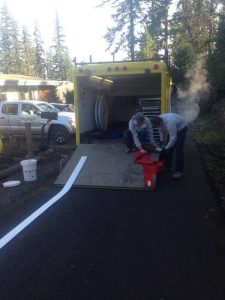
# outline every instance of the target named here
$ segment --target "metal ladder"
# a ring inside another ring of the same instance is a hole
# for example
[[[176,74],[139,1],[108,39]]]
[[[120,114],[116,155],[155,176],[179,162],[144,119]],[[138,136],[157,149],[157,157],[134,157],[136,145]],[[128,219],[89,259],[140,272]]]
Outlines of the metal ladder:
[[[144,115],[150,119],[150,120],[155,116],[156,116],[160,115],[161,111],[161,99],[159,98],[152,98],[148,97],[150,98],[143,98],[139,99],[139,104],[140,108]],[[153,127],[153,134],[156,141],[159,141],[159,133],[158,129]]]

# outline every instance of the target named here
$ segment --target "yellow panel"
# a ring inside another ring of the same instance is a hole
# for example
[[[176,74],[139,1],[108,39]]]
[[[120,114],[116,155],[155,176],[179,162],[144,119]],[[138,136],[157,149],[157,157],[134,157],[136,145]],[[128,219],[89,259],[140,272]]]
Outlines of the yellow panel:
[[[78,100],[78,96],[77,89],[78,91],[77,85],[78,87],[77,82],[77,78],[74,73],[74,101],[75,115],[76,133],[76,145],[80,144],[80,138],[79,121],[79,115],[78,111],[79,112]]]
[[[130,74],[128,75],[137,74],[145,74],[145,72],[156,73],[160,73],[165,70],[165,65],[163,62],[157,61],[143,61],[141,62],[118,62],[93,64],[89,64],[77,67],[75,71],[76,72],[76,76],[93,76],[91,75],[100,76],[104,76],[111,75],[109,76],[122,75]]]

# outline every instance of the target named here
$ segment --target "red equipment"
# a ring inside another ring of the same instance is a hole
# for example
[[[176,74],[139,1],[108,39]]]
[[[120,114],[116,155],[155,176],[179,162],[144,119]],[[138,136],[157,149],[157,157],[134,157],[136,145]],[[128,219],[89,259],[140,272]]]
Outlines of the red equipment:
[[[149,187],[153,190],[155,188],[156,184],[157,175],[161,170],[163,166],[163,162],[161,161],[152,160],[150,155],[149,153],[143,154],[139,151],[141,150],[137,150],[135,153],[135,162],[142,165],[143,166],[144,176],[144,186]]]

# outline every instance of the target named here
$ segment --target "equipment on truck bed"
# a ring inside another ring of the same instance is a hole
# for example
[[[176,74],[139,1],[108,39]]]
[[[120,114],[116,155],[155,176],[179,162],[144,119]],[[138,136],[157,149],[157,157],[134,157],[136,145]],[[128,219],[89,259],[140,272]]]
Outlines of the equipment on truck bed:
[[[107,130],[112,124],[123,123],[127,124],[132,115],[139,111],[149,118],[171,110],[171,99],[170,95],[171,89],[171,81],[166,64],[161,61],[156,61],[149,60],[145,61],[122,61],[118,62],[86,63],[75,64],[74,91],[74,101],[76,117],[76,144],[80,144],[80,135],[90,133],[99,130]],[[154,133],[157,135],[157,128]]]
[[[137,150],[135,153],[135,162],[142,165],[143,166],[144,178],[144,186],[148,187],[153,190],[154,189],[155,189],[157,177],[157,174],[161,171],[163,166],[163,162],[160,160],[155,160],[151,158],[151,154],[147,153],[146,154],[142,154],[140,150]]]

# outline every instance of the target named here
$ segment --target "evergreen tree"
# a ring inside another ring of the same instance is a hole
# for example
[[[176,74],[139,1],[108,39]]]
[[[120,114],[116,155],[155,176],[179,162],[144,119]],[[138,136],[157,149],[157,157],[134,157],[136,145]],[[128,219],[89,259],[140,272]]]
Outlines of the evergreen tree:
[[[26,28],[24,26],[22,33],[21,53],[21,74],[32,76],[34,76],[36,75],[35,68],[35,51],[33,43],[29,34]]]
[[[112,49],[113,54],[117,53],[118,51],[122,49],[126,51],[130,59],[133,60],[135,59],[135,46],[137,45],[138,39],[137,26],[140,21],[142,15],[142,11],[141,6],[142,1],[138,0],[104,0],[101,5],[110,4],[116,10],[112,17],[115,24],[113,27],[107,29],[107,33],[105,34],[105,38],[109,45],[108,49]]]
[[[185,80],[185,76],[188,70],[188,69],[192,67],[196,61],[197,55],[194,48],[191,44],[187,43],[180,43],[182,44],[175,46],[177,47],[173,49],[172,55],[173,53],[173,58],[172,62],[170,66],[171,73],[173,80],[174,83],[177,84],[183,83]]]
[[[47,77],[46,76],[46,66],[45,53],[43,45],[43,40],[42,42],[40,31],[38,25],[36,21],[34,28],[34,38],[35,56],[35,70],[36,76],[43,78]]]
[[[207,60],[207,63],[210,81],[211,81],[213,89],[216,91],[220,89],[224,89],[225,85],[225,79],[224,75],[225,71],[225,50],[224,52],[225,46],[225,14],[221,14],[219,20],[219,24],[218,31],[216,36],[216,40],[215,49],[212,54],[210,54]]]
[[[65,34],[64,36],[62,25],[61,27],[60,22],[58,14],[56,13],[55,29],[55,33],[53,41],[53,44],[51,48],[51,68],[50,72],[48,75],[49,78],[51,75],[51,79],[60,80],[69,80],[70,78],[71,71],[73,68],[72,61],[69,56],[69,52],[66,46],[65,45]]]
[[[190,43],[195,49],[196,53],[201,54],[207,53],[209,51],[213,48],[214,41],[217,24],[217,14],[218,6],[220,1],[210,0],[199,0],[195,1],[189,0],[178,0],[177,10],[173,17],[173,36],[175,44],[186,43]]]
[[[138,52],[137,57],[137,58],[142,59],[149,59],[156,58],[157,56],[156,49],[156,45],[146,27],[145,29],[145,33],[141,39],[140,46],[140,52]]]
[[[147,28],[147,32],[151,37],[155,52],[154,57],[156,57],[163,53],[165,60],[169,62],[169,51],[168,47],[169,35],[169,23],[168,16],[171,0],[104,0],[102,5],[109,4],[115,8],[115,13],[111,16],[115,24],[113,27],[107,29],[107,32],[105,38],[109,45],[108,49],[113,49],[113,53],[116,53],[119,49],[123,49],[128,53],[128,57],[132,59],[143,56],[143,45],[146,45],[146,32],[144,28]],[[141,50],[139,53],[139,47]]]
[[[217,28],[217,13],[220,1],[212,0],[179,0],[177,6],[177,11],[174,13],[171,24],[171,38],[172,43],[171,47],[172,49],[171,53],[172,59],[172,71],[175,76],[175,82],[183,79],[184,71],[191,67],[191,63],[194,64],[199,56],[206,59],[208,55],[212,52],[215,46],[215,35]],[[181,76],[178,80],[179,73]]]
[[[5,3],[4,2],[0,12],[0,71],[3,73],[15,73],[15,74],[20,72],[20,67],[21,63],[20,58],[20,50],[19,33],[18,26],[16,22],[12,16],[11,16]]]
[[[170,37],[169,26],[169,9],[172,1],[170,0],[150,0],[146,1],[147,5],[147,8],[145,12],[145,16],[144,19],[147,26],[148,31],[150,34],[156,46],[156,51],[159,56],[163,55],[164,59],[168,64],[169,60],[169,53],[168,42]]]
[[[53,65],[52,62],[52,49],[50,48],[48,52],[46,54],[46,64],[47,78],[49,79],[53,79],[54,77],[54,75],[52,65]]]

